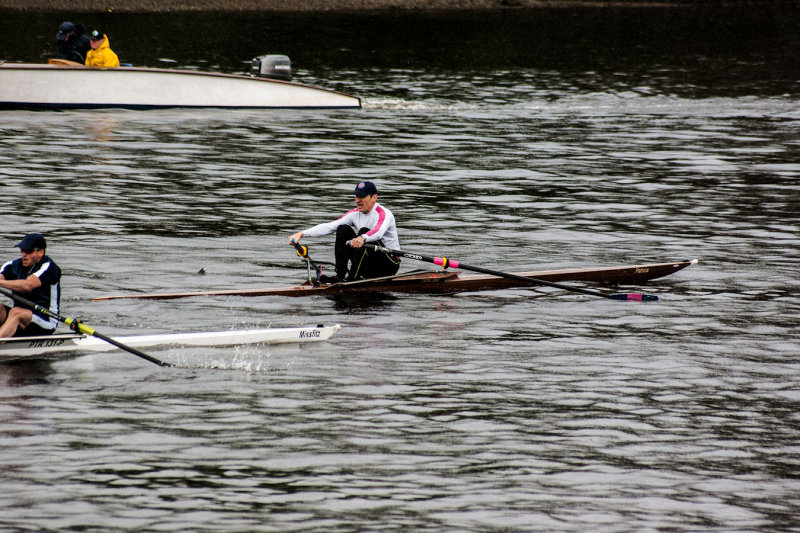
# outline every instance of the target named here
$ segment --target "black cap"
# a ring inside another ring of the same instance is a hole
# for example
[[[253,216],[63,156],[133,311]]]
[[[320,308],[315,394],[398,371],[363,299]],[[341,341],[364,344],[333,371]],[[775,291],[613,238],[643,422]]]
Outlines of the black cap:
[[[24,236],[23,239],[15,246],[26,252],[29,252],[35,249],[39,249],[43,250],[46,249],[46,241],[43,235],[39,233],[29,233]]]
[[[67,40],[69,36],[76,33],[76,28],[74,24],[70,22],[64,22],[59,26],[57,34],[57,40],[62,41]]]
[[[93,30],[90,34],[90,39],[93,40],[103,40],[104,38],[104,33],[98,30]]]
[[[354,191],[355,196],[363,197],[378,194],[376,186],[370,181],[359,182]]]

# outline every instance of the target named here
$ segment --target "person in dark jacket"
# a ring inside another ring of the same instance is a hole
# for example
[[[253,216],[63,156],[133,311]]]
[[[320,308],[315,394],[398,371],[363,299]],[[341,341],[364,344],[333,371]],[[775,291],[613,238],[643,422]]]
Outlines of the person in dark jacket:
[[[57,54],[58,58],[76,62],[81,64],[85,63],[87,53],[91,48],[90,40],[88,35],[86,35],[86,28],[81,24],[74,24],[70,22],[65,22],[60,25],[56,36],[58,49]]]
[[[57,314],[60,306],[60,287],[61,271],[54,261],[46,255],[46,239],[39,233],[28,233],[17,245],[21,253],[21,258],[7,262],[0,267],[0,287],[11,290],[17,295]],[[49,335],[55,331],[58,321],[54,318],[47,318],[34,314],[32,310],[15,301],[13,308],[0,304],[0,337]]]

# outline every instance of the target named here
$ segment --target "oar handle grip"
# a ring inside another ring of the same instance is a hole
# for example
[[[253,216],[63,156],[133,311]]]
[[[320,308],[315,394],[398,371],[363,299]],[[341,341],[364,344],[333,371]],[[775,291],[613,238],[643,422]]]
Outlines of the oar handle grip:
[[[352,240],[345,241],[347,246],[352,246],[352,243],[354,239]],[[370,248],[368,247],[372,245],[369,245],[365,242],[362,246],[366,248]],[[358,238],[357,236],[356,238]]]
[[[289,243],[295,248],[298,255],[299,256],[303,258],[308,258],[308,247],[305,246],[300,244],[296,240],[292,239]]]

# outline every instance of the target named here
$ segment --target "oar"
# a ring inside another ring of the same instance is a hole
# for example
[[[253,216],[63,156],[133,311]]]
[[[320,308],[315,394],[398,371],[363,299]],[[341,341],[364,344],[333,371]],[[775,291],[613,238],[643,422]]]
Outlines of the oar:
[[[316,261],[310,258],[308,247],[301,244],[297,241],[293,239],[289,242],[296,250],[297,255],[303,260],[306,261],[307,266],[308,278],[309,281],[315,284],[319,282],[319,278],[322,274],[322,265],[330,265],[335,267],[334,263],[323,261]],[[314,268],[318,280],[313,280],[311,274],[311,268]]]
[[[635,301],[658,301],[658,296],[639,293],[628,293],[606,294],[601,292],[570,286],[529,277],[472,266],[442,257],[431,257],[419,254],[389,249],[375,244],[364,244],[363,246],[369,249],[384,253],[431,263],[439,265],[446,269],[447,267],[458,268],[529,283],[548,286],[568,291],[616,300]]]
[[[83,334],[90,335],[101,339],[123,350],[163,367],[169,367],[173,365],[166,362],[159,360],[136,349],[125,345],[92,329],[76,319],[62,316],[52,312],[48,309],[43,307],[13,293],[13,292],[4,288],[0,288],[0,293],[14,300],[40,314],[50,318],[54,318],[62,322]]]

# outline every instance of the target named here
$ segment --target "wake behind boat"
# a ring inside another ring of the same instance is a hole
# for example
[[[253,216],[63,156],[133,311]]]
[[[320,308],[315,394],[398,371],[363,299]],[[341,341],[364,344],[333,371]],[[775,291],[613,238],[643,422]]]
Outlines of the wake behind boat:
[[[54,64],[0,63],[0,108],[13,109],[85,109],[108,108],[141,109],[176,108],[253,108],[266,109],[289,108],[309,109],[326,108],[345,108],[358,109],[362,106],[359,98],[339,92],[293,82],[285,62],[274,60],[286,56],[263,56],[253,60],[253,76],[183,70],[133,67],[94,68],[63,60],[50,60]]]
[[[258,329],[168,334],[163,334],[117,337],[117,341],[133,348],[174,347],[217,347],[253,344],[276,344],[317,342],[329,339],[342,326],[336,325],[327,327],[320,325],[312,327]],[[43,359],[70,354],[77,354],[93,352],[105,352],[117,350],[117,346],[111,344],[99,338],[81,334],[66,333],[43,336],[0,338],[0,363],[30,359]]]
[[[346,283],[324,284],[309,280],[300,285],[284,287],[199,291],[175,293],[151,293],[116,295],[96,297],[93,301],[117,299],[172,299],[196,296],[282,296],[293,297],[361,292],[449,293],[456,292],[492,290],[533,286],[528,282],[485,274],[465,275],[458,271],[431,271],[419,270],[388,277],[362,280]],[[553,282],[571,281],[615,285],[639,283],[669,275],[696,263],[697,259],[668,263],[654,263],[609,267],[515,272],[515,276],[531,278]]]

